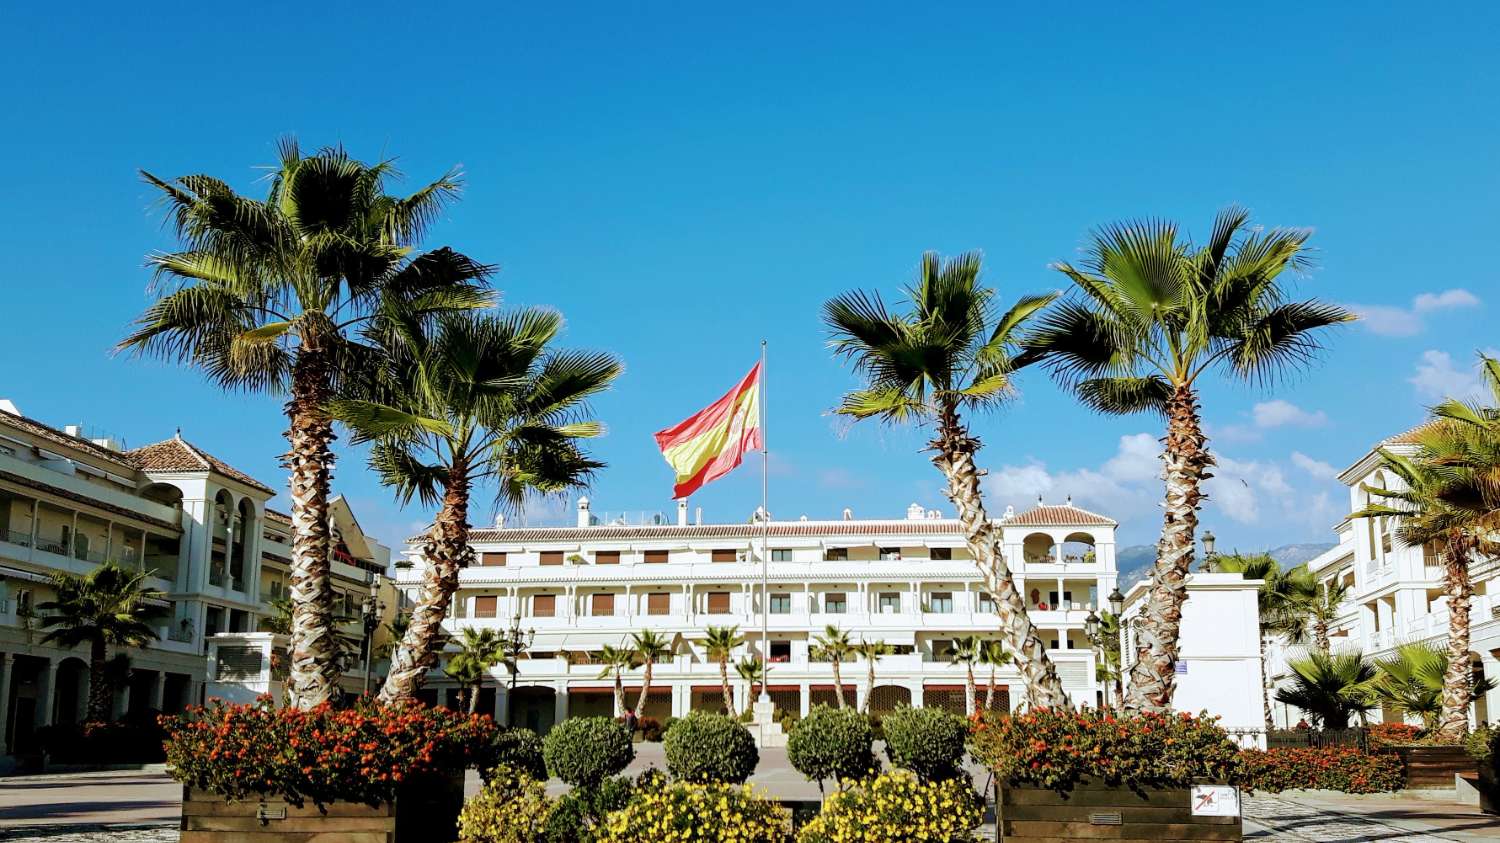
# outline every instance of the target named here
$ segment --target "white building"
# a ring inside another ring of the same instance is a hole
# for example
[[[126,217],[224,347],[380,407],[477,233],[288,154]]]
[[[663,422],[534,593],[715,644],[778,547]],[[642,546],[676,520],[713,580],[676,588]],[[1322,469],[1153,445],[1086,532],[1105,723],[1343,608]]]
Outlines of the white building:
[[[761,523],[689,524],[686,502],[679,503],[675,522],[635,525],[598,523],[586,498],[579,501],[576,527],[501,527],[472,531],[475,565],[463,570],[449,626],[455,635],[464,627],[533,628],[535,643],[520,664],[514,701],[508,699],[506,670],[497,666],[480,702],[503,720],[512,705],[516,723],[544,730],[565,716],[612,713],[612,683],[594,662],[602,646],[625,643],[632,631],[651,628],[671,638],[673,655],[656,667],[646,715],[659,718],[722,705],[718,666],[704,658],[704,627],[737,625],[749,641],[735,657],[761,653]],[[833,702],[832,666],[811,657],[812,637],[834,624],[857,639],[883,640],[897,649],[877,662],[875,688],[867,687],[864,662],[842,664],[846,694],[880,712],[901,703],[963,708],[964,667],[950,664],[946,651],[957,636],[997,637],[995,615],[956,522],[913,503],[904,519],[855,520],[847,510],[839,521],[772,521],[769,525],[769,692],[779,708],[801,715],[817,702]],[[1004,549],[1020,590],[1074,700],[1095,702],[1094,658],[1084,631],[1085,618],[1116,585],[1115,520],[1070,505],[1038,505],[1002,518]],[[423,572],[419,541],[407,551],[414,565],[397,573],[398,586],[414,594]],[[1002,705],[1022,699],[1015,670],[1005,666],[998,674]],[[452,695],[453,682],[435,670],[427,687]],[[641,670],[626,674],[629,694],[639,693]],[[749,687],[735,678],[736,707],[743,707]],[[989,679],[987,667],[975,667],[981,686]]]
[[[1334,651],[1359,651],[1376,660],[1391,656],[1399,644],[1418,641],[1446,646],[1448,622],[1441,564],[1432,548],[1404,546],[1395,536],[1396,518],[1346,519],[1334,527],[1339,543],[1307,564],[1323,583],[1345,582],[1351,591],[1338,620],[1329,630]],[[1477,559],[1469,566],[1475,592],[1471,604],[1471,656],[1476,676],[1500,677],[1500,559]],[[1383,500],[1366,491],[1366,487],[1399,489],[1399,479],[1381,470],[1378,448],[1402,454],[1415,453],[1418,428],[1384,439],[1337,476],[1346,489],[1349,513]],[[1268,655],[1273,685],[1290,682],[1286,660],[1298,652],[1277,644]],[[1500,708],[1499,689],[1477,701],[1471,714],[1477,722],[1488,722]],[[1302,717],[1301,711],[1273,702],[1274,715],[1279,725],[1293,725]],[[1400,721],[1395,713],[1373,713],[1372,720]]]
[[[158,641],[143,649],[126,649],[132,671],[128,686],[116,694],[116,712],[175,711],[203,700],[208,637],[220,633],[253,631],[283,591],[289,557],[289,518],[265,507],[276,491],[178,436],[131,450],[113,437],[85,434],[81,425],[58,429],[20,415],[11,402],[0,402],[0,756],[31,751],[38,726],[81,721],[88,697],[87,652],[44,645],[39,606],[52,598],[51,576],[55,571],[84,575],[106,560],[151,573],[146,583],[166,596],[159,602]],[[331,527],[337,538],[333,561],[338,605],[358,607],[376,574],[386,571],[390,550],[364,535],[342,498],[334,501]],[[357,639],[364,633],[357,623],[340,631]],[[357,673],[345,679],[347,687],[357,688],[362,676]]]

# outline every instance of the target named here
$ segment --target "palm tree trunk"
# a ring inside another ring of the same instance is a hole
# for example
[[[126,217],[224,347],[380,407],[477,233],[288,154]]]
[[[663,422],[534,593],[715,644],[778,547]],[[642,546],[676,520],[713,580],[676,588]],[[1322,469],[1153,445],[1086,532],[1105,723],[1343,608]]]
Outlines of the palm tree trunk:
[[[867,675],[867,689],[864,710],[867,715],[871,709],[871,701],[875,684],[875,660],[872,658],[868,660]]]
[[[469,498],[468,465],[459,462],[450,467],[443,502],[423,547],[423,556],[427,563],[418,604],[412,611],[405,634],[391,657],[389,671],[377,699],[384,704],[413,699],[437,659],[443,635],[442,624],[458,586],[459,571],[473,558],[468,543],[467,519]]]
[[[725,709],[726,716],[734,717],[735,712],[735,708],[733,704],[732,689],[728,673],[728,660],[727,656],[719,658],[719,669],[721,676],[721,687]]]
[[[1185,580],[1193,560],[1198,508],[1202,499],[1201,482],[1212,476],[1208,470],[1214,463],[1201,428],[1196,392],[1189,386],[1179,386],[1166,404],[1168,426],[1163,451],[1165,494],[1163,530],[1157,546],[1158,556],[1151,578],[1148,599],[1139,620],[1136,662],[1131,670],[1126,710],[1170,713],[1175,687],[1175,664],[1177,660],[1182,604],[1187,596]]]
[[[102,635],[94,638],[90,643],[89,680],[89,690],[87,708],[87,720],[94,722],[109,722],[111,715],[112,694],[106,680],[105,669],[107,658],[107,645]]]
[[[1001,634],[1011,653],[1026,688],[1029,704],[1042,707],[1069,707],[1068,697],[1029,616],[1004,558],[1000,532],[988,515],[983,503],[980,482],[982,474],[975,464],[974,455],[980,446],[978,440],[969,435],[952,401],[946,401],[940,411],[937,436],[929,445],[935,453],[931,460],[947,480],[946,495],[954,504],[965,535],[966,546],[974,557],[997,611]]]
[[[996,666],[992,664],[990,667],[987,687],[985,696],[984,707],[986,711],[992,710],[994,701],[996,673]]]
[[[841,658],[836,656],[832,662],[832,672],[835,685],[836,695],[839,709],[846,708],[847,706],[844,696],[844,688],[841,677]]]
[[[286,464],[290,471],[290,501],[292,532],[289,595],[292,611],[289,647],[290,661],[287,685],[290,706],[307,709],[332,699],[338,684],[338,647],[332,620],[332,589],[330,576],[329,491],[334,458],[330,445],[335,438],[330,417],[324,409],[331,396],[331,365],[326,353],[318,349],[315,338],[305,336],[292,371],[291,398],[285,409],[289,422]]]
[[[620,669],[617,666],[614,672],[614,715],[616,718],[623,716],[625,708],[625,695],[622,677]]]
[[[482,679],[481,682],[469,688],[469,696],[466,710],[468,714],[472,715],[477,713],[478,700],[482,686]]]
[[[1266,659],[1266,636],[1262,634],[1259,641],[1260,650],[1261,682],[1264,727],[1268,736],[1273,727],[1273,716],[1270,698]]]
[[[1468,711],[1472,693],[1472,670],[1469,651],[1470,641],[1470,600],[1473,590],[1468,571],[1469,553],[1469,538],[1456,531],[1450,537],[1443,555],[1445,587],[1449,617],[1448,646],[1448,663],[1443,685],[1441,718],[1438,729],[1439,736],[1451,740],[1459,740],[1468,730]]]
[[[1322,652],[1326,653],[1330,652],[1331,644],[1328,632],[1328,623],[1320,616],[1315,618],[1313,627],[1314,633],[1315,644]]]
[[[653,672],[654,660],[649,659],[645,661],[642,687],[638,696],[635,712],[638,719],[645,717],[645,707],[647,702],[653,676]]]
[[[965,694],[966,716],[972,717],[975,712],[977,692],[972,663],[966,663],[966,679]]]

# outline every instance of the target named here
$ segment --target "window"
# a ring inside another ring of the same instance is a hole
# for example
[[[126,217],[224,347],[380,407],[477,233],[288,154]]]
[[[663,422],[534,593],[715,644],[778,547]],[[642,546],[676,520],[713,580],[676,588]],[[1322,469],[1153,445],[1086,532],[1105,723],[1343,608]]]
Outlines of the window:
[[[997,612],[996,605],[993,596],[986,592],[981,592],[978,596],[978,612],[992,614]]]
[[[15,596],[16,612],[19,615],[27,614],[32,612],[33,604],[33,598],[31,589],[18,589]]]
[[[1062,601],[1058,600],[1058,592],[1049,592],[1049,604],[1051,608],[1056,609],[1065,610],[1071,607],[1072,595],[1070,591],[1064,591],[1062,594]]]
[[[532,598],[532,615],[536,617],[554,617],[556,610],[556,595],[544,594],[542,595],[537,595]]]
[[[498,597],[493,595],[486,596],[478,596],[474,598],[474,605],[473,616],[476,618],[492,618],[497,617]]]
[[[563,565],[563,553],[560,551],[545,551],[540,553],[540,565]]]
[[[792,561],[792,551],[789,549],[772,549],[770,561],[777,562],[788,562]]]
[[[603,594],[595,594],[591,596],[591,614],[595,616],[610,616],[614,615],[614,608],[615,594],[605,593]]]
[[[847,602],[845,593],[835,593],[831,592],[824,595],[824,612],[832,614],[842,614],[847,612]]]
[[[897,560],[901,559],[900,548],[896,547],[879,547],[878,558],[881,560]]]
[[[737,561],[737,553],[735,549],[713,549],[711,552],[711,561],[716,563],[723,562],[733,562]]]
[[[769,614],[791,614],[791,595],[788,593],[772,593],[769,598]]]
[[[485,552],[480,554],[480,567],[498,567],[506,565],[506,553],[502,552]]]
[[[653,564],[662,563],[667,563],[669,560],[669,551],[665,550],[648,550],[644,552],[644,562]]]
[[[846,561],[848,558],[848,548],[826,548],[824,555],[825,561]]]
[[[668,615],[670,612],[670,593],[651,593],[647,595],[647,615]]]
[[[620,561],[620,551],[597,551],[595,554],[595,564],[618,564]]]
[[[953,597],[952,592],[931,592],[929,598],[929,611],[935,613],[953,613]]]
[[[880,613],[885,614],[893,614],[901,612],[901,600],[899,592],[881,592],[878,597],[878,608]]]
[[[730,605],[730,592],[712,592],[707,595],[707,614],[729,614],[731,610]]]
[[[935,547],[930,549],[930,559],[934,561],[951,561],[953,557],[953,549],[946,547]]]
[[[791,641],[778,641],[774,640],[770,642],[769,661],[775,663],[784,663],[790,661],[791,653]]]

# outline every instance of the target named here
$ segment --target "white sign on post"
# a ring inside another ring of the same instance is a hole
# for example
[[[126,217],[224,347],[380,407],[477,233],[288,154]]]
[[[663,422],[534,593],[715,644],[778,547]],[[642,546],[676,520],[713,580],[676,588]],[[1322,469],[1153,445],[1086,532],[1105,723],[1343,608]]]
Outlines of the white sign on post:
[[[1194,785],[1190,787],[1191,813],[1196,816],[1219,816],[1232,817],[1240,815],[1238,792],[1235,787],[1226,785]]]

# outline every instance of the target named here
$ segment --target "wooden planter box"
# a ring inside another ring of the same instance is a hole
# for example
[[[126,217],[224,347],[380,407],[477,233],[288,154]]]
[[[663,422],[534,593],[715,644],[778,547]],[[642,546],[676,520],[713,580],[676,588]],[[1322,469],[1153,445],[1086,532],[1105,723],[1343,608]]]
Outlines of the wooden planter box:
[[[1397,746],[1390,748],[1402,759],[1407,789],[1452,789],[1455,785],[1455,774],[1476,772],[1476,763],[1466,752],[1463,746]]]
[[[1039,788],[999,786],[996,805],[997,841],[1035,841],[1039,843],[1060,843],[1072,840],[1106,840],[1124,843],[1163,843],[1167,841],[1242,841],[1242,817],[1199,816],[1192,813],[1189,789],[1147,790],[1143,797],[1125,788],[1083,782],[1065,796]]]
[[[332,803],[321,809],[310,803],[299,808],[280,800],[227,802],[221,795],[184,787],[182,810],[180,843],[424,843],[428,841],[447,843],[457,839],[457,818],[463,802],[463,775],[403,785],[395,803],[374,808],[358,803]]]

